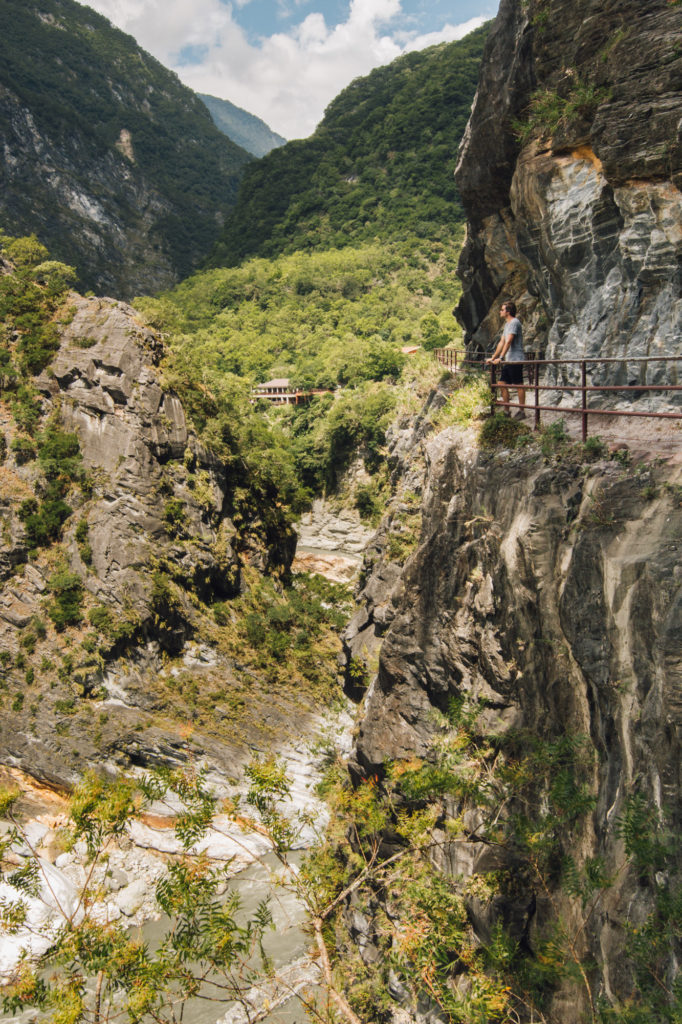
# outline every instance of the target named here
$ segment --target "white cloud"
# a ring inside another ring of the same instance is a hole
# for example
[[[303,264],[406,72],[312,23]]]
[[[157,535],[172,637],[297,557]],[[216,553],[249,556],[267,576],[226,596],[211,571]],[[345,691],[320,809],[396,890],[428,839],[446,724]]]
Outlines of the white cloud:
[[[314,129],[327,105],[350,81],[393,59],[402,52],[460,38],[483,22],[484,18],[474,18],[460,26],[447,24],[440,32],[409,36],[389,31],[391,23],[401,14],[401,0],[352,0],[346,21],[330,28],[321,13],[309,13],[298,25],[286,32],[275,33],[253,45],[232,16],[232,6],[217,0],[90,0],[90,5],[133,36],[163,63],[177,71],[183,81],[197,91],[223,97],[264,119],[275,130],[289,139],[307,137]],[[205,48],[205,56],[200,63],[181,63],[180,54],[187,46]],[[249,0],[234,0],[236,6],[243,6]]]
[[[446,24],[440,31],[419,35],[408,41],[404,48],[405,52],[422,49],[443,42],[451,42],[459,40],[482,25],[487,20],[483,15],[472,18],[465,22],[457,25]]]

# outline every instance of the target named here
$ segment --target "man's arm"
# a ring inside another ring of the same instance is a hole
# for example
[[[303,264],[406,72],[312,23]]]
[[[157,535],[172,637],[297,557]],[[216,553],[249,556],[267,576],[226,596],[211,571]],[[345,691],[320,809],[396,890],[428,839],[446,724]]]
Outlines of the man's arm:
[[[493,363],[501,361],[506,354],[512,342],[514,336],[512,332],[506,335],[505,336],[504,330],[493,355],[488,361]]]

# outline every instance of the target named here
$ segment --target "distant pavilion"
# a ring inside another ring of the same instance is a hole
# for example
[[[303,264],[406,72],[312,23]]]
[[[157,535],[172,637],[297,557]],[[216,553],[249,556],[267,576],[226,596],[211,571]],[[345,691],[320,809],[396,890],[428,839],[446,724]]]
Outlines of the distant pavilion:
[[[308,400],[312,392],[305,392],[298,388],[290,388],[290,378],[276,378],[260,384],[253,388],[251,393],[254,400],[263,399],[275,404],[298,404]]]

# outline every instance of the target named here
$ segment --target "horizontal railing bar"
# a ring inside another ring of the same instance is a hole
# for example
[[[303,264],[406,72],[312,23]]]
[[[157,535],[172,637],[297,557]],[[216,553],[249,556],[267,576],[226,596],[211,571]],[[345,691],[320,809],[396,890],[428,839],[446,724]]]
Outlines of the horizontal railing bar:
[[[552,411],[564,414],[581,415],[586,411],[590,416],[597,415],[623,417],[636,417],[678,419],[682,421],[682,413],[661,413],[638,411],[607,410],[592,408],[585,410],[579,407],[571,408],[541,405],[528,405],[522,406],[517,402],[504,403],[498,403],[499,407],[508,405],[515,408],[522,408],[528,413],[533,413],[536,409],[540,411]]]
[[[659,362],[682,361],[682,355],[678,356],[632,356],[597,358],[573,359],[563,359],[523,360],[503,361],[495,365],[503,365],[503,362],[514,362],[521,365],[571,365],[617,363],[646,362]],[[460,365],[470,365],[489,366],[490,364],[485,360],[462,360]]]
[[[682,391],[682,385],[621,385],[590,385],[583,387],[579,385],[555,385],[528,383],[518,385],[495,381],[494,388],[507,387],[522,387],[540,391],[557,391],[602,392],[625,391]]]

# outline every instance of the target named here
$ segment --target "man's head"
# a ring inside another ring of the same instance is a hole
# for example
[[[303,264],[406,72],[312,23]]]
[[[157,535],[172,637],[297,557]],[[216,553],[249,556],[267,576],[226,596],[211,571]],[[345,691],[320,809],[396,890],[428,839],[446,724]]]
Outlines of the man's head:
[[[514,301],[507,301],[502,304],[500,310],[500,315],[505,318],[509,315],[509,316],[514,317],[516,316],[516,307]]]

